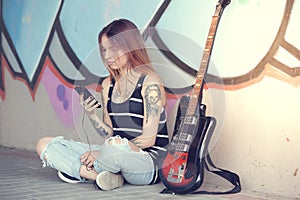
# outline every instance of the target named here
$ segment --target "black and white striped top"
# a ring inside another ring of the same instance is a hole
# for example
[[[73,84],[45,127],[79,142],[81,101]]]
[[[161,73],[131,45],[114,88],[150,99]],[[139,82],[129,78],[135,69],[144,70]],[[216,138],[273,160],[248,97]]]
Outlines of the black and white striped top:
[[[142,134],[143,126],[144,111],[143,98],[141,92],[144,80],[146,76],[142,75],[139,79],[136,86],[134,91],[127,101],[120,103],[115,103],[111,100],[112,96],[113,89],[116,81],[112,80],[111,82],[108,95],[107,109],[112,122],[113,129],[114,135],[118,135],[127,139],[130,140]],[[156,140],[154,146],[143,150],[149,152],[149,153],[156,164],[159,158],[160,158],[161,154],[165,152],[168,144],[168,137],[166,123],[166,115],[164,107],[161,112],[159,125]]]

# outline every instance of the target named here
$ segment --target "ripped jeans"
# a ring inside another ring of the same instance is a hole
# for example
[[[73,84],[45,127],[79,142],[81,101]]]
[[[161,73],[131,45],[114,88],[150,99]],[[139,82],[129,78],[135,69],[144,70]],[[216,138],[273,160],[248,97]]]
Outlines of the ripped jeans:
[[[91,149],[91,151],[100,151],[100,156],[93,162],[94,169],[99,173],[103,171],[109,171],[113,173],[121,173],[124,178],[128,183],[138,185],[146,185],[150,183],[154,175],[154,166],[153,161],[149,153],[141,150],[140,152],[133,151],[129,146],[127,138],[121,138],[118,136],[112,137],[106,140],[103,145],[91,145],[91,148],[88,144],[71,140],[65,140],[61,135],[52,139],[45,149],[43,151],[40,157],[43,163],[43,167],[49,166],[50,167],[68,174],[78,179],[82,182],[87,181],[81,177],[79,172],[82,165],[80,160],[80,156]],[[117,143],[112,139],[119,138],[121,142]]]

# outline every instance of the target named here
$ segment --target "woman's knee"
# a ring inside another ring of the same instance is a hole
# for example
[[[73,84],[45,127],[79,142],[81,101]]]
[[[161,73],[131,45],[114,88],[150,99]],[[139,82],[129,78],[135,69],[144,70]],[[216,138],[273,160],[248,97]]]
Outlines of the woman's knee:
[[[132,142],[124,138],[118,137],[120,136],[114,136],[116,137],[112,137],[107,140],[107,145],[110,146],[127,146],[132,150],[136,152],[140,152],[140,148],[132,143]]]
[[[53,138],[54,137],[44,137],[40,138],[36,145],[36,151],[40,156],[41,154],[48,144]]]

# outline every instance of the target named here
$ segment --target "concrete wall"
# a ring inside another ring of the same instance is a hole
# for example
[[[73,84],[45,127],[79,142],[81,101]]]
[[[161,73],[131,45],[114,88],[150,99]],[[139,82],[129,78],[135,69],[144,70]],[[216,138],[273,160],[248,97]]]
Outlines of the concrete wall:
[[[87,120],[84,123],[88,133],[88,140],[81,126],[82,111],[78,103],[78,96],[73,90],[74,85],[85,85],[95,92],[97,83],[101,83],[107,72],[101,62],[97,45],[97,34],[102,27],[113,19],[121,17],[129,18],[136,23],[145,37],[154,66],[163,78],[168,92],[168,112],[170,113],[177,97],[190,92],[190,87],[195,81],[195,75],[198,69],[216,2],[203,0],[187,1],[174,0],[170,2],[159,0],[140,1],[136,0],[120,1],[35,1],[2,0],[1,41],[0,100],[0,145],[33,150],[39,137],[47,135],[63,135],[68,138],[95,143],[102,142],[101,138],[97,136]],[[299,7],[299,0],[274,1],[270,0],[245,0],[231,2],[225,9],[220,22],[207,75],[203,101],[207,106],[207,114],[217,118],[217,126],[209,148],[212,158],[217,166],[236,172],[240,176],[243,190],[251,192],[261,192],[299,198],[300,185],[299,174],[300,163],[298,157],[300,150],[299,102],[300,98],[300,74]],[[217,177],[207,176],[206,183],[224,184]],[[150,23],[154,28],[151,37],[144,32]],[[166,55],[161,49],[175,53]]]

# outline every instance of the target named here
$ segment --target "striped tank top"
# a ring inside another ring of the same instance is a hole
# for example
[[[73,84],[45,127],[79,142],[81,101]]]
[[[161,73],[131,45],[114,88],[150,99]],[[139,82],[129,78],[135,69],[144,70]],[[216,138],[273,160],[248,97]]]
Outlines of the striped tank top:
[[[118,135],[127,139],[130,140],[141,135],[143,129],[144,107],[144,101],[141,92],[143,83],[146,76],[142,75],[139,79],[132,94],[125,102],[119,103],[114,103],[112,100],[112,94],[115,83],[115,79],[112,79],[109,90],[108,97],[107,107],[109,115],[111,119],[113,128],[113,136]],[[143,150],[148,152],[153,159],[156,164],[162,153],[164,153],[169,142],[168,137],[166,122],[166,115],[165,110],[166,109],[162,108],[156,140],[154,146],[144,149]]]

